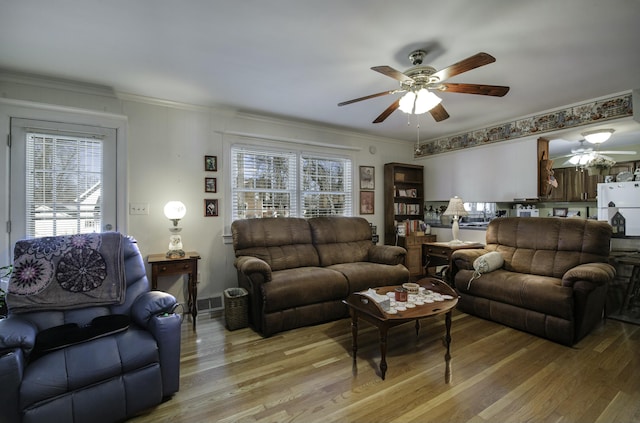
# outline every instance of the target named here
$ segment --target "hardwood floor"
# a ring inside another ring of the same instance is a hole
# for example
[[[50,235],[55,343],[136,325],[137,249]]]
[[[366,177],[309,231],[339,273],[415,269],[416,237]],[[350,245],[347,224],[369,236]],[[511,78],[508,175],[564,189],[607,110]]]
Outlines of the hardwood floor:
[[[360,323],[357,368],[352,367],[350,319],[289,331],[264,339],[249,329],[226,331],[223,317],[199,316],[196,333],[188,322],[183,323],[180,391],[169,400],[131,422],[470,422],[640,422],[640,326],[609,319],[572,349],[492,322],[454,311],[452,330],[452,382],[444,383],[444,316],[423,320],[420,335],[416,338],[413,323],[393,328],[389,333],[386,381],[379,378],[379,349],[377,331],[365,322]]]

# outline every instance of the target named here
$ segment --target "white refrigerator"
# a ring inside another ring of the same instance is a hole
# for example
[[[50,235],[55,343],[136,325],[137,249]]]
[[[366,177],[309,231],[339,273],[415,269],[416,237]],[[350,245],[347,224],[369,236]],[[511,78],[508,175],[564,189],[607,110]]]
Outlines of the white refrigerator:
[[[600,183],[597,187],[598,220],[603,220],[612,223],[611,219],[619,212],[624,218],[625,222],[625,236],[640,236],[640,181]]]

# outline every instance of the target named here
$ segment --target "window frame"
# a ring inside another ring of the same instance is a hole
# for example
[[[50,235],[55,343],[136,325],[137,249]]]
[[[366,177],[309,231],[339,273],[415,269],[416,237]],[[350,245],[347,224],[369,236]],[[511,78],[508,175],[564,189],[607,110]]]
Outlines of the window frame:
[[[116,220],[114,230],[126,233],[128,228],[127,209],[127,132],[128,118],[123,115],[86,109],[20,100],[0,98],[0,130],[7,134],[11,134],[11,119],[18,118],[57,122],[113,128],[116,132],[115,185],[116,195]],[[8,165],[5,171],[7,184],[2,187],[2,197],[7,199],[5,211],[7,218],[7,231],[0,232],[0,258],[11,261],[15,239],[20,238],[20,234],[11,228],[11,203],[9,187],[11,183],[10,178],[11,168],[10,149],[6,149],[8,154],[4,157]]]
[[[345,208],[345,216],[354,216],[355,211],[354,206],[354,196],[356,192],[353,185],[354,175],[354,159],[351,155],[331,153],[326,151],[320,151],[309,149],[284,147],[275,145],[269,145],[247,142],[247,140],[239,140],[235,142],[228,143],[229,178],[228,191],[229,204],[226,208],[229,216],[228,222],[229,228],[233,221],[243,217],[237,217],[234,208],[235,196],[237,191],[234,185],[235,154],[238,149],[246,149],[252,151],[257,151],[267,153],[286,153],[294,155],[296,163],[295,188],[291,190],[296,196],[295,200],[296,208],[295,212],[291,210],[288,215],[292,217],[299,217],[306,218],[303,214],[304,208],[304,204],[303,200],[304,196],[302,189],[303,163],[304,157],[309,157],[314,159],[339,160],[348,163],[346,171],[349,175],[345,175],[345,187],[349,189],[345,193],[348,199],[348,204]]]

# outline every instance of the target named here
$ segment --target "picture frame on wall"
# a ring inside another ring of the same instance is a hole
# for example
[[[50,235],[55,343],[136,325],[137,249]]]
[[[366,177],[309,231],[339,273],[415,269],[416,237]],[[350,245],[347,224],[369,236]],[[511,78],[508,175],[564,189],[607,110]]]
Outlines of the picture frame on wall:
[[[373,191],[360,191],[360,215],[370,214],[374,214],[374,202],[375,196],[374,198],[375,192]]]
[[[204,213],[205,217],[209,217],[218,216],[218,199],[205,199],[204,202]]]
[[[217,193],[217,178],[205,177],[205,186],[204,188],[205,192],[213,193]]]
[[[372,166],[360,166],[359,168],[360,190],[375,190],[375,168]]]
[[[217,171],[217,156],[204,155],[204,161],[205,171]]]

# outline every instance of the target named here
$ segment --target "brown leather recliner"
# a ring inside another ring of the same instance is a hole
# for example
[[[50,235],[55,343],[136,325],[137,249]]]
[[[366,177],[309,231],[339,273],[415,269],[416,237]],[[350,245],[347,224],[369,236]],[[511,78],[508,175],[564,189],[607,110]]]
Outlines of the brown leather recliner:
[[[572,345],[584,337],[602,320],[608,285],[615,277],[615,268],[608,263],[612,227],[606,222],[569,218],[515,218],[497,218],[490,222],[486,235],[486,245],[484,249],[458,250],[452,254],[452,278],[460,297],[458,308],[462,311],[532,333],[566,345]],[[499,252],[504,260],[503,267],[474,278],[474,260],[484,254],[493,251]]]
[[[237,270],[239,286],[246,289],[249,294],[249,324],[258,332],[265,336],[295,328],[348,317],[348,310],[343,301],[350,293],[380,286],[401,284],[409,280],[409,272],[404,265],[406,250],[402,247],[372,244],[370,226],[366,219],[355,217],[330,216],[307,219],[297,218],[270,218],[237,220],[232,223],[233,244],[236,257],[234,264]]]

